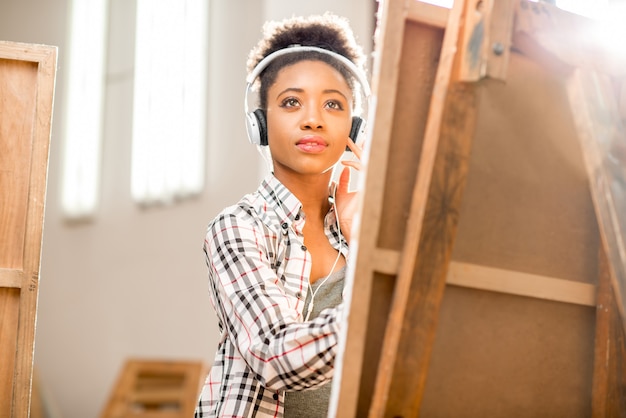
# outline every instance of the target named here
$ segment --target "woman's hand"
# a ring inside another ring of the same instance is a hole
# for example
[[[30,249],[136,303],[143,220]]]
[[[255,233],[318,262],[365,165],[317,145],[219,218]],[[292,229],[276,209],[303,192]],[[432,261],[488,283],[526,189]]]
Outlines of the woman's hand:
[[[351,237],[353,221],[357,210],[358,191],[350,191],[350,186],[351,174],[350,167],[360,171],[362,165],[360,161],[362,153],[362,148],[356,144],[348,137],[347,145],[358,160],[344,160],[340,162],[345,166],[342,170],[336,190],[335,201],[340,228],[344,236],[349,244]]]

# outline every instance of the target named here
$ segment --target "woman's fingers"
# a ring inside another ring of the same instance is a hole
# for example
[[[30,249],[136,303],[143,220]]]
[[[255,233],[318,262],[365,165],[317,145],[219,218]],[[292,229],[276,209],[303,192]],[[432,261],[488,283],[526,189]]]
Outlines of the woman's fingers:
[[[347,144],[349,148],[352,152],[352,155],[358,159],[341,160],[341,163],[345,166],[351,167],[357,170],[361,169],[362,165],[360,161],[362,154],[362,148],[351,140],[352,139],[348,138]]]
[[[344,168],[341,173],[339,179],[336,189],[337,194],[341,195],[349,192],[350,183],[351,175],[350,171],[348,168]]]
[[[341,231],[348,242],[350,242],[352,225],[354,216],[355,216],[357,204],[357,192],[351,192],[349,187],[351,178],[351,171],[348,167],[344,167],[340,175],[339,182],[336,187],[336,198],[335,203],[337,211],[337,215]]]
[[[351,138],[348,137],[347,145],[348,147],[358,159],[361,159],[362,153],[362,148],[354,142],[353,142]]]
[[[353,167],[354,169],[359,170],[361,169],[362,165],[360,161],[350,160],[344,160],[340,162],[345,166]]]

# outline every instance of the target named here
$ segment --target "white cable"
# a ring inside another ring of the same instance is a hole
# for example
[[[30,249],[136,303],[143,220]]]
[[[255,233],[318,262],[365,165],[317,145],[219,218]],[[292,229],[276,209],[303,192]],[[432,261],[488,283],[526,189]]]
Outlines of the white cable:
[[[309,291],[311,294],[311,298],[307,310],[307,314],[304,320],[306,322],[308,321],[314,306],[314,298],[317,292],[331,276],[342,254],[343,244],[343,240],[339,221],[335,203],[336,195],[336,187],[333,187],[332,194],[332,203],[335,208],[335,218],[340,242],[339,243],[339,248],[337,256],[332,266],[328,275],[324,278],[315,291],[313,291],[309,277],[308,285]],[[285,213],[287,212],[279,198],[275,190],[272,187],[272,190],[277,201],[282,208]],[[276,254],[277,256],[277,249],[275,249]]]
[[[313,309],[314,305],[314,298],[317,292],[331,276],[341,256],[341,252],[343,245],[343,241],[338,217],[338,213],[335,204],[336,186],[333,189],[332,203],[335,208],[335,215],[339,238],[340,242],[337,256],[328,274],[319,285],[315,291],[313,291],[310,281],[308,282],[309,292],[311,292],[311,298],[307,310],[307,314],[304,321],[307,322]]]

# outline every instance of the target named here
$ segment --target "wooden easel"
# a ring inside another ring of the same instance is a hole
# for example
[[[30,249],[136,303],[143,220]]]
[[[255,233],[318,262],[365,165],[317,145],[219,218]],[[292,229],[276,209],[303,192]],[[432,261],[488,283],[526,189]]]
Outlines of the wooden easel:
[[[0,417],[20,418],[29,416],[37,303],[39,284],[40,261],[48,161],[56,67],[57,47],[4,42],[0,42]]]
[[[333,417],[511,417],[550,416],[585,417],[626,416],[626,353],[624,339],[626,283],[626,260],[618,247],[624,244],[626,228],[614,220],[625,215],[607,195],[606,149],[598,148],[599,139],[615,144],[626,140],[613,92],[608,89],[612,74],[594,49],[578,42],[588,21],[545,4],[518,0],[457,0],[450,10],[411,0],[387,0],[381,3],[373,79],[374,109],[369,115],[370,141],[367,147],[357,252],[352,261],[348,325],[342,338],[330,410]]]
[[[205,364],[201,361],[194,361],[172,360],[166,361],[138,359],[128,359],[121,371],[117,382],[102,413],[100,418],[183,418],[192,417],[197,403],[203,382],[208,370]]]

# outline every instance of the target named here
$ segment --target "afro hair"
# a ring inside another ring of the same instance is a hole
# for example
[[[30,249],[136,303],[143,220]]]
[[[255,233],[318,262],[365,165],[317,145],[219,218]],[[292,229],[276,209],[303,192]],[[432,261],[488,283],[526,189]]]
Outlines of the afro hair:
[[[250,52],[247,63],[248,75],[252,72],[262,59],[272,53],[295,45],[319,47],[340,54],[352,62],[359,70],[364,71],[365,57],[362,47],[358,44],[347,19],[328,12],[321,15],[314,15],[306,17],[299,16],[277,21],[267,21],[263,27],[263,37],[259,42]],[[280,69],[303,60],[317,60],[325,62],[340,71],[354,92],[356,91],[354,75],[337,60],[326,54],[308,51],[284,55],[276,59],[262,71],[258,77],[260,105],[262,109],[266,108],[266,99],[267,91],[274,82]]]

